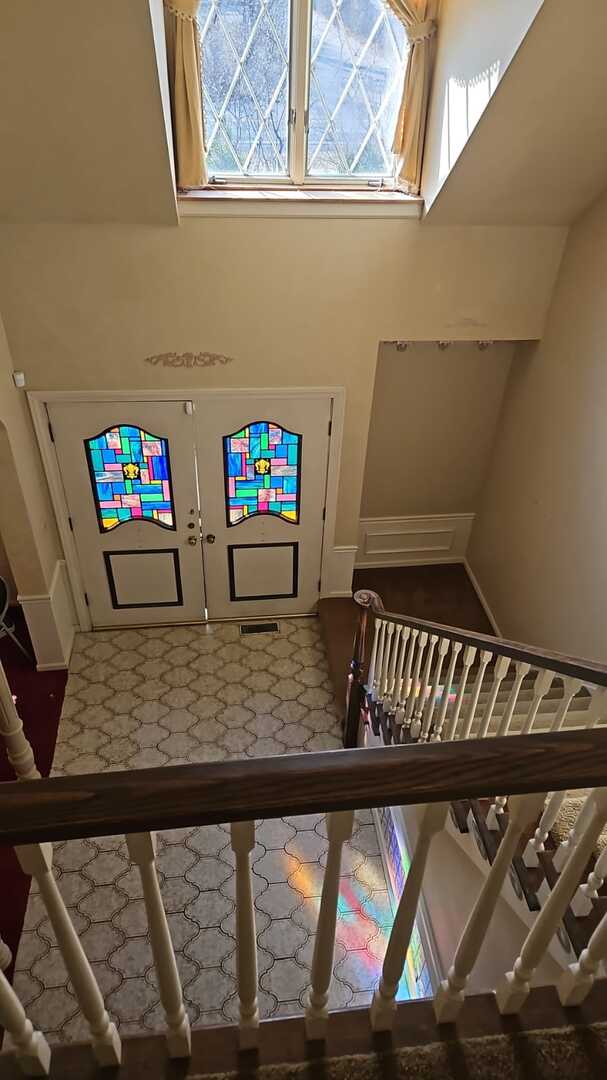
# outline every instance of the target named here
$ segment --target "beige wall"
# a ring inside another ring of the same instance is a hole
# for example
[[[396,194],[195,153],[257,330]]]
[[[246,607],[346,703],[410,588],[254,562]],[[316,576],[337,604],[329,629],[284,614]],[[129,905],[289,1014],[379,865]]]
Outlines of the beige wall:
[[[482,508],[473,532],[469,559],[505,635],[605,662],[607,655],[607,420],[607,294],[607,195],[571,230],[542,343],[521,347],[513,366]]]
[[[0,293],[15,366],[25,370],[30,389],[120,389],[218,387],[346,386],[346,420],[338,511],[337,544],[355,543],[378,346],[381,339],[493,338],[512,339],[540,337],[565,235],[561,229],[428,228],[413,220],[265,220],[186,218],[178,229],[117,226],[8,226],[0,230]],[[235,358],[231,365],[189,370],[151,366],[143,360],[152,353],[210,350]]]
[[[0,69],[0,142],[2,161],[0,176],[0,220],[18,222],[69,221],[105,222],[110,221],[176,223],[177,218],[167,118],[166,65],[163,53],[162,0],[61,0],[57,4],[31,0],[20,0],[16,3],[0,3],[0,39],[3,48]]]
[[[25,393],[16,389],[12,377],[12,361],[3,325],[0,318],[0,533],[9,557],[13,575],[19,592],[28,595],[47,594],[59,553],[59,546],[53,513],[32,426]]]
[[[371,417],[361,512],[361,517],[391,517],[468,512],[475,511],[486,470],[514,347],[504,342],[481,352],[475,344],[455,344],[445,351],[439,350],[436,344],[411,344],[404,353],[387,343],[380,349]]]
[[[521,41],[544,0],[457,0],[441,0],[439,15],[439,31],[424,161],[422,189],[427,209],[431,206],[494,93]]]
[[[447,0],[438,47],[445,54],[437,70],[431,126],[430,151],[423,188],[426,198],[433,201],[427,220],[439,224],[571,224],[607,187],[607,66],[604,61],[604,43],[607,37],[607,4],[602,0],[587,0],[577,5],[568,0],[549,0],[540,5],[537,0]],[[448,128],[455,126],[455,150],[466,138],[466,101],[472,104],[471,120],[487,93],[486,74],[497,63],[502,74],[489,106],[484,110],[443,186],[436,194],[436,185],[448,166]],[[445,88],[453,88],[451,113],[445,106]],[[441,155],[446,145],[447,162]],[[517,36],[523,40],[516,50]]]
[[[16,587],[6,551],[3,544],[1,536],[0,539],[0,577],[2,577],[8,586],[10,602],[14,602],[16,594]]]

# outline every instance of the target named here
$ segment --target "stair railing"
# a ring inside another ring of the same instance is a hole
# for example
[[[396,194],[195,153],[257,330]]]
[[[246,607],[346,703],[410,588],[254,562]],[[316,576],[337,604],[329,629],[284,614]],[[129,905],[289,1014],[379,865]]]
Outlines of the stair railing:
[[[597,663],[466,630],[386,612],[379,596],[368,589],[353,594],[359,609],[359,620],[349,677],[344,743],[346,747],[358,746],[366,723],[387,743],[443,741],[532,733],[541,730],[563,731],[575,726],[591,727],[607,721],[607,667]],[[365,647],[372,618],[372,639],[367,671]],[[503,812],[504,802],[495,801],[494,814]]]
[[[607,746],[605,730],[579,730],[568,732],[432,743],[180,766],[0,784],[0,843],[15,844],[25,870],[34,874],[81,1009],[89,1025],[91,1049],[99,1064],[117,1067],[121,1058],[120,1039],[52,875],[51,842],[76,838],[126,834],[129,854],[140,870],[170,1057],[183,1058],[190,1053],[190,1028],[155,870],[154,830],[229,823],[236,866],[236,924],[240,1046],[249,1053],[259,1045],[260,1022],[257,998],[256,940],[250,854],[254,844],[256,820],[300,814],[327,813],[329,846],[305,1016],[308,1037],[319,1041],[326,1037],[335,941],[342,848],[351,833],[353,810],[394,805],[425,805],[420,830],[370,1013],[372,1027],[385,1031],[393,1025],[397,990],[410,942],[430,848],[453,799],[486,797],[495,792],[515,792],[502,855],[495,859],[472,912],[446,981],[441,985],[435,1002],[438,1022],[453,1018],[464,1002],[467,981],[485,941],[509,860],[527,825],[533,828],[548,789],[592,788],[591,805],[565,868],[513,965],[498,984],[497,1002],[502,1012],[518,1011],[527,995],[529,982],[584,874],[588,856],[607,817]],[[0,1023],[10,1033],[18,1062],[26,1075],[49,1075],[50,1049],[42,1033],[34,1030],[7,979],[0,972]],[[580,959],[565,972],[558,988],[564,1006],[577,1005],[589,993],[607,946],[607,916],[603,917]]]

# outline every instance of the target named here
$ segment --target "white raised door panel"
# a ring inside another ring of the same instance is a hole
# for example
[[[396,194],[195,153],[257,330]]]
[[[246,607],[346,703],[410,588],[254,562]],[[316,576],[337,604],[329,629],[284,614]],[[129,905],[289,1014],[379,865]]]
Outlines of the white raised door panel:
[[[93,627],[202,621],[206,612],[199,527],[199,502],[196,471],[194,417],[187,401],[115,401],[52,403],[47,407]]]
[[[331,400],[330,396],[298,394],[289,395],[251,394],[218,396],[198,423],[198,454],[208,618],[236,618],[313,612],[318,601],[330,432]]]

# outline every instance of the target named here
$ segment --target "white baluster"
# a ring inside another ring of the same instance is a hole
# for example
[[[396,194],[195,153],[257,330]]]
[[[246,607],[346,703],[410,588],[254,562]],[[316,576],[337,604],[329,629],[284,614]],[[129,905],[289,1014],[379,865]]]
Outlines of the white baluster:
[[[376,618],[376,622],[379,626],[379,636],[377,646],[377,652],[374,665],[374,674],[372,686],[372,695],[375,701],[378,697],[381,684],[383,662],[384,656],[384,645],[385,633],[387,624],[385,620]]]
[[[311,1040],[325,1039],[328,1017],[328,1002],[333,966],[336,924],[343,844],[352,836],[353,811],[339,811],[327,815],[327,832],[329,843],[311,970],[311,984],[305,1011],[305,1028],[307,1038]]]
[[[597,687],[592,692],[591,702],[588,711],[588,719],[585,726],[588,728],[594,728],[599,722],[607,718],[607,687]]]
[[[449,703],[450,689],[453,683],[455,668],[458,656],[462,648],[462,643],[458,641],[451,641],[451,656],[447,673],[444,684],[435,730],[432,736],[432,741],[441,741],[447,710]]]
[[[507,736],[523,681],[530,671],[530,664],[518,661],[515,666],[515,678],[502,716],[496,734],[497,738]],[[496,797],[487,814],[486,819],[487,827],[495,832],[499,829],[498,816],[504,813],[508,797],[501,795]]]
[[[438,646],[438,652],[429,696],[426,703],[420,739],[423,742],[427,741],[431,731],[439,684],[445,657],[449,649],[450,643],[448,639],[440,638]]]
[[[383,655],[381,683],[379,697],[383,704],[387,694],[389,679],[389,673],[391,661],[392,645],[395,629],[395,624],[389,622],[386,627]]]
[[[493,655],[489,650],[483,650],[480,655],[478,672],[473,687],[471,696],[466,713],[462,729],[459,738],[464,739],[469,739],[481,690],[486,668]]]
[[[415,849],[399,903],[384,959],[380,981],[374,995],[370,1011],[371,1024],[374,1031],[390,1030],[393,1025],[396,1009],[396,995],[405,964],[418,907],[425,869],[431,844],[435,835],[444,828],[449,804],[429,804],[424,809]]]
[[[566,791],[549,793],[537,828],[533,836],[528,842],[523,853],[523,861],[527,867],[536,867],[540,864],[536,853],[545,851],[545,842],[555,822],[566,795]]]
[[[563,871],[535,920],[512,970],[503,977],[496,990],[496,1001],[501,1014],[510,1014],[518,1012],[524,1003],[530,991],[530,982],[549,945],[568,906],[607,816],[607,787],[595,791],[591,796],[592,812],[585,832],[572,852]]]
[[[427,696],[430,690],[429,684],[431,667],[436,646],[438,639],[438,635],[430,635],[429,640],[429,646],[426,655],[415,708],[414,713],[414,718],[411,727],[411,734],[412,738],[417,739],[420,735],[422,728],[422,717],[425,709]]]
[[[561,976],[557,985],[557,991],[561,1004],[566,1007],[577,1006],[584,1001],[591,989],[602,961],[607,961],[607,914],[605,914],[591,936],[587,947],[582,952],[577,963],[570,965]]]
[[[445,740],[450,742],[454,739],[470,668],[476,655],[476,648],[471,646],[466,646],[464,650],[462,661],[463,665],[452,714],[447,725]]]
[[[390,712],[395,702],[395,678],[396,666],[399,652],[400,640],[403,628],[402,626],[398,624],[394,626],[394,632],[387,676],[386,691],[384,698],[384,712]]]
[[[411,690],[411,672],[413,660],[416,650],[419,632],[416,628],[411,628],[409,645],[407,653],[405,670],[404,671],[398,697],[399,702],[395,719],[396,723],[401,726],[404,724],[406,708]]]
[[[426,645],[428,641],[428,634],[423,630],[419,635],[417,641],[417,650],[414,661],[410,688],[406,706],[404,724],[408,727],[410,726],[417,703],[417,696],[419,689],[421,664]]]
[[[521,734],[527,734],[531,732],[539,708],[544,697],[551,687],[555,674],[554,672],[547,670],[540,670],[536,678],[534,685],[534,695],[527,714]]]
[[[37,769],[31,745],[24,734],[22,722],[17,711],[9,685],[3,668],[0,663],[0,735],[5,742],[8,759],[13,768],[18,780],[40,779],[40,773]]]
[[[520,661],[515,664],[515,677],[496,735],[500,737],[507,735],[517,702],[522,683],[530,671],[530,664]]]
[[[602,887],[607,876],[607,846],[605,846],[596,860],[594,868],[589,874],[586,882],[581,885],[572,899],[570,907],[576,917],[585,917],[593,910],[593,900],[597,900],[599,891]]]
[[[505,834],[464,929],[446,980],[442,981],[434,1000],[434,1011],[438,1023],[449,1023],[454,1022],[463,1004],[466,986],[483,944],[505,880],[522,834],[541,809],[543,795],[526,795],[511,797],[509,823]]]
[[[21,867],[26,874],[33,876],[36,881],[42,898],[78,1002],[91,1031],[93,1052],[99,1066],[119,1066],[121,1061],[121,1042],[115,1026],[109,1019],[97,982],[57,886],[52,871],[52,847],[50,843],[20,846],[15,849]]]
[[[585,801],[566,839],[559,844],[553,856],[553,866],[560,874],[579,840],[593,812],[593,801],[591,796],[588,796]]]
[[[231,837],[231,845],[236,857],[236,929],[237,951],[237,977],[239,1000],[239,1040],[241,1049],[252,1049],[258,1045],[259,1037],[259,1016],[257,996],[258,980],[255,918],[251,874],[250,855],[255,845],[255,821],[232,823],[230,827]]]
[[[487,736],[493,713],[502,682],[506,675],[511,661],[508,657],[498,656],[495,660],[493,671],[493,680],[491,688],[483,713],[478,732],[478,738],[484,738]]]
[[[373,691],[375,671],[376,669],[378,646],[378,642],[380,626],[380,620],[376,617],[374,621],[374,632],[373,643],[366,684],[367,691],[371,693]]]
[[[190,1024],[184,1007],[182,990],[173,946],[159,886],[155,864],[156,852],[156,837],[154,833],[126,834],[126,842],[131,859],[137,865],[141,879],[150,936],[150,941],[158,983],[160,1000],[166,1016],[168,1053],[171,1058],[184,1058],[190,1056],[191,1046]]]
[[[561,730],[567,713],[573,698],[579,691],[583,685],[580,680],[568,677],[563,678],[563,696],[553,719],[550,729],[551,732],[556,732]]]
[[[4,1028],[9,1034],[16,1048],[16,1058],[23,1072],[28,1076],[48,1076],[50,1071],[51,1050],[43,1034],[34,1030],[32,1023],[28,1020],[21,1004],[15,993],[2,972],[0,972],[0,1028]]]
[[[0,936],[0,971],[5,971],[10,965],[12,961],[12,954],[10,949]]]
[[[400,731],[404,717],[404,711],[401,706],[401,698],[403,682],[403,674],[408,644],[411,632],[411,628],[403,625],[400,645],[398,662],[395,674],[395,678],[394,691],[392,703],[395,708],[395,712],[393,721],[394,729],[394,742],[400,742]]]

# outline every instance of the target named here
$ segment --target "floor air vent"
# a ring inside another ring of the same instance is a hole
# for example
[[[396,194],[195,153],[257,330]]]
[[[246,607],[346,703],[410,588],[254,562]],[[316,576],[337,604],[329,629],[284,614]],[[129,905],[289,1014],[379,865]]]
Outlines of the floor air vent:
[[[266,633],[279,633],[279,624],[273,620],[273,622],[257,623],[248,623],[240,625],[240,634],[243,635]]]

